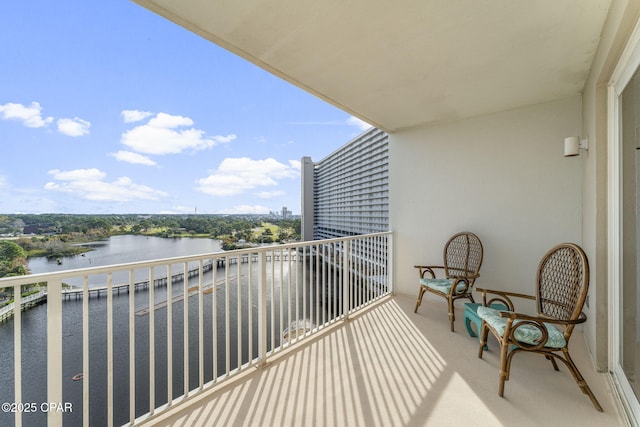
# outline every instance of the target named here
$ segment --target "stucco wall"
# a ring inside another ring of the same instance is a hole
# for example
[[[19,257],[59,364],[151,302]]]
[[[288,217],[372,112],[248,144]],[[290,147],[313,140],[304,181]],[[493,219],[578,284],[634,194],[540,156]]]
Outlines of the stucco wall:
[[[467,230],[475,232],[482,240],[484,247],[484,262],[477,286],[533,293],[537,263],[547,250],[556,244],[569,241],[581,244],[582,157],[563,158],[563,141],[566,136],[581,135],[581,97],[576,97],[446,124],[412,129],[392,134],[390,141],[390,214],[391,230],[395,232],[395,287],[400,293],[417,294],[417,275],[413,265],[427,262],[441,264],[443,246],[449,236],[458,231]],[[443,304],[443,316],[447,310]]]
[[[602,33],[601,38],[583,93],[583,126],[582,135],[589,137],[590,147],[588,155],[583,162],[583,242],[591,263],[591,303],[585,310],[590,320],[585,325],[585,337],[597,367],[603,371],[608,369],[608,324],[612,303],[609,299],[608,266],[607,254],[609,241],[607,234],[607,217],[608,213],[607,198],[608,162],[607,151],[608,139],[607,116],[608,112],[607,97],[607,87],[621,53],[640,13],[640,0],[618,0],[612,2]]]

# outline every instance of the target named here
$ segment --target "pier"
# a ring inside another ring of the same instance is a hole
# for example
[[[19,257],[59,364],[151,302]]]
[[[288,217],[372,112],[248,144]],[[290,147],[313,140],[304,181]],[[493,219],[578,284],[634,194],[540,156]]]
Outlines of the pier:
[[[254,263],[258,262],[259,257],[258,253],[249,255],[243,255],[239,257],[223,257],[217,258],[210,262],[204,263],[202,267],[202,273],[212,271],[214,263],[217,269],[226,268],[227,260],[229,265],[246,264],[250,262]],[[285,253],[283,254],[269,254],[265,255],[267,262],[274,260],[277,261],[283,260],[284,261],[297,261],[298,257],[298,253]],[[67,300],[73,297],[77,299],[82,297],[84,290],[81,288],[62,289],[63,299]],[[89,296],[95,296],[100,297],[100,293],[108,293],[108,286],[95,286],[88,289]],[[111,286],[112,292],[116,293],[119,295],[121,291],[129,293],[130,288],[130,284],[127,283],[123,284],[115,284]],[[168,278],[165,276],[154,279],[154,287],[167,286]],[[172,284],[184,281],[184,272],[172,274]],[[141,288],[145,289],[149,287],[149,280],[134,283],[133,286],[136,291]],[[188,270],[188,279],[199,275],[199,267]]]
[[[25,310],[36,305],[46,302],[47,292],[41,289],[38,293],[26,296],[21,301],[21,309]],[[0,308],[0,322],[1,322],[13,316],[14,312],[15,302],[14,302]]]
[[[259,258],[259,253],[253,254],[246,254],[234,257],[215,257],[209,262],[203,264],[202,269],[203,273],[211,271],[215,265],[217,269],[225,268],[227,264],[232,265],[252,263],[258,262]],[[107,294],[110,288],[114,294],[129,293],[131,288],[131,284],[125,283],[123,284],[114,284],[110,287],[106,285],[89,287],[86,294],[90,297],[99,297],[103,294]],[[22,298],[21,303],[21,309],[25,310],[39,304],[46,303],[47,297],[47,290],[42,290],[37,293]],[[297,252],[288,252],[284,253],[270,253],[265,255],[266,261],[290,261],[297,261],[300,256]],[[71,288],[62,288],[62,296],[63,300],[79,299],[83,297],[85,292],[84,288],[75,287]],[[12,303],[0,308],[0,323],[13,316],[15,303]],[[147,280],[133,283],[133,288],[135,292],[141,289],[148,289],[151,283]],[[165,276],[153,280],[154,287],[166,286],[169,278]],[[172,284],[183,282],[185,273],[182,272],[171,275]],[[200,273],[200,266],[187,270],[187,278],[197,277]],[[209,288],[208,292],[212,292]]]

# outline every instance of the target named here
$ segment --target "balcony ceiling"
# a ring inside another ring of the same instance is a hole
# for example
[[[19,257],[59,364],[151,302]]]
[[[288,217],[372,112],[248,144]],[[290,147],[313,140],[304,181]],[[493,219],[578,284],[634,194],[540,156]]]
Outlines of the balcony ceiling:
[[[562,98],[580,93],[587,77],[611,0],[519,0],[459,1],[405,0],[398,2],[374,0],[253,0],[231,1],[209,0],[134,0],[142,5],[338,107],[384,130],[392,131],[424,124],[454,120]]]

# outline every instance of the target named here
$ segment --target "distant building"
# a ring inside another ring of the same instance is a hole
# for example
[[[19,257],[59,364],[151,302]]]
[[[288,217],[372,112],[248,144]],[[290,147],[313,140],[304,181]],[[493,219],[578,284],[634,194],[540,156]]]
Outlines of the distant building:
[[[310,157],[303,157],[302,162],[302,240],[306,241],[387,231],[389,227],[388,160],[388,134],[373,127],[315,164]]]
[[[40,223],[34,224],[27,225],[23,228],[22,233],[26,235],[39,234],[54,234],[60,232],[60,231],[56,225],[52,223]]]
[[[269,212],[269,216],[276,218],[283,219],[288,219],[293,218],[293,213],[286,207],[282,207],[281,211],[271,211]]]
[[[288,210],[287,207],[283,207],[281,213],[283,219],[291,218],[292,214],[292,211]]]

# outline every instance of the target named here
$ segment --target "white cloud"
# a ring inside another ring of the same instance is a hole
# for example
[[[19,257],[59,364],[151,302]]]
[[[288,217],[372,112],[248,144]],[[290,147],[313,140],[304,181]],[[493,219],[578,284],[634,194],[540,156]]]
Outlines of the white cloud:
[[[164,210],[159,212],[159,214],[169,215],[174,214],[189,214],[194,213],[195,209],[194,207],[180,206],[175,206],[170,210]]]
[[[147,157],[137,153],[122,150],[115,153],[110,154],[118,160],[121,161],[134,164],[139,164],[151,166],[155,166],[157,163],[151,159]]]
[[[41,112],[42,108],[38,102],[32,102],[30,106],[25,106],[21,104],[11,103],[0,105],[0,113],[2,113],[2,118],[8,120],[12,119],[22,121],[24,126],[32,128],[38,128],[47,126],[53,121],[53,117],[43,118]]]
[[[256,196],[263,199],[268,199],[284,195],[285,193],[282,191],[278,190],[276,191],[264,191],[256,193]]]
[[[154,113],[144,111],[136,110],[123,110],[121,113],[123,119],[125,123],[128,123],[140,121],[152,115]]]
[[[76,137],[85,135],[89,133],[89,129],[91,125],[88,121],[76,117],[72,119],[66,118],[60,119],[57,121],[58,131],[64,135]]]
[[[90,169],[80,169],[68,171],[61,171],[57,169],[48,171],[56,182],[52,181],[45,184],[44,189],[51,191],[70,193],[87,200],[101,201],[124,202],[143,200],[156,200],[168,196],[165,192],[153,189],[147,186],[136,184],[128,177],[121,177],[112,182],[105,182],[106,173],[94,168]]]
[[[70,181],[97,181],[103,179],[107,174],[95,168],[89,169],[79,169],[68,171],[61,171],[57,169],[50,170],[48,173],[53,176],[53,178],[57,180]]]
[[[7,213],[35,213],[58,212],[62,212],[58,203],[51,199],[42,195],[42,193],[39,189],[10,187],[8,184],[7,188],[3,189],[2,196],[0,199],[0,212]]]
[[[369,129],[373,126],[358,118],[354,116],[351,116],[346,122],[348,125],[357,127],[362,131],[368,130]]]
[[[230,208],[225,208],[219,213],[224,214],[232,215],[235,214],[268,214],[270,211],[270,209],[266,207],[258,205],[240,205]]]
[[[295,167],[296,161],[289,161],[289,166],[270,158],[263,160],[253,160],[249,158],[228,158],[223,161],[215,172],[207,177],[196,180],[197,190],[206,194],[217,196],[228,196],[240,194],[258,187],[278,186],[278,180],[285,179],[298,178],[300,174],[300,169]]]
[[[140,125],[122,134],[121,142],[136,152],[147,154],[176,154],[186,150],[203,150],[222,143],[226,143],[235,139],[236,135],[232,134],[225,136],[206,137],[204,131],[192,127],[193,121],[187,117],[170,115],[165,113],[159,113],[146,124]]]
[[[42,106],[37,102],[32,102],[30,106],[25,106],[21,104],[13,103],[8,103],[0,106],[0,112],[4,120],[20,120],[25,127],[35,128],[46,127],[54,121],[53,117],[42,118]],[[57,128],[60,133],[69,136],[82,136],[88,134],[91,124],[87,121],[76,117],[72,119],[68,118],[62,118],[57,121]]]
[[[296,169],[300,172],[301,170],[301,161],[297,160],[289,160],[289,163],[290,167]]]
[[[234,134],[230,134],[226,136],[223,136],[219,135],[212,137],[216,142],[223,143],[227,143],[232,141],[236,139],[238,137]]]

